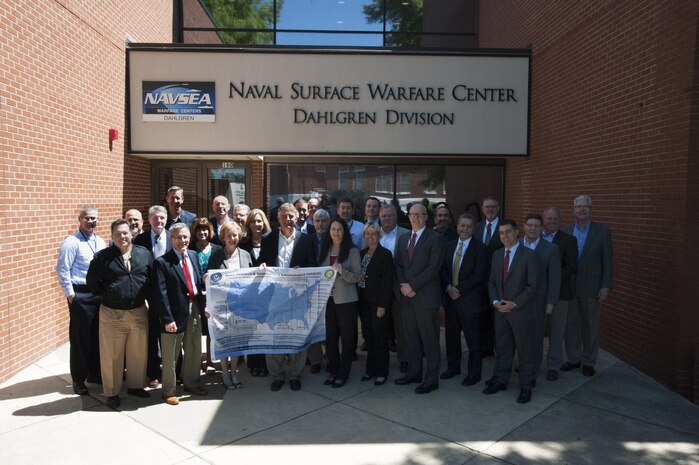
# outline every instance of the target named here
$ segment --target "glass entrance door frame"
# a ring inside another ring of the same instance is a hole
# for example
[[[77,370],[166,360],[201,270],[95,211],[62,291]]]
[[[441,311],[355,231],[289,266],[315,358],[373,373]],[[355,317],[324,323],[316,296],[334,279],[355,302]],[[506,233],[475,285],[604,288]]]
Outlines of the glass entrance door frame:
[[[199,216],[211,217],[211,203],[214,196],[224,193],[209,192],[209,172],[214,169],[231,168],[243,168],[245,172],[245,203],[250,205],[252,189],[252,173],[250,161],[225,159],[217,160],[193,160],[153,159],[151,166],[151,197],[152,205],[164,205],[164,197],[169,185],[161,185],[161,171],[165,169],[176,169],[181,172],[191,170],[192,180],[196,187],[196,192],[191,192],[192,189],[185,189],[184,196],[185,201],[183,205],[183,209],[195,212]]]

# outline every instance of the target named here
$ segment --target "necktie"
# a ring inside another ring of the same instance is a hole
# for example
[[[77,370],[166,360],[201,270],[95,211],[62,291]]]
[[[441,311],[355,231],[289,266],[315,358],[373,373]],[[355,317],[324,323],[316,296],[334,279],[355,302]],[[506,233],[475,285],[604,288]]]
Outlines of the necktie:
[[[182,265],[188,290],[188,294],[190,303],[194,300],[194,286],[193,284],[187,257],[187,251],[183,254]]]
[[[511,250],[507,249],[505,255],[503,267],[503,282],[504,284],[507,280],[509,275],[510,255],[510,251]]]
[[[412,261],[417,236],[415,232],[413,232],[411,236],[411,238],[408,245],[408,255],[409,261]]]
[[[485,240],[485,244],[488,246],[492,238],[492,223],[488,223],[487,226],[487,230]]]
[[[454,259],[452,269],[452,285],[457,287],[458,283],[458,278],[463,252],[463,247],[464,243],[460,240],[458,246]]]

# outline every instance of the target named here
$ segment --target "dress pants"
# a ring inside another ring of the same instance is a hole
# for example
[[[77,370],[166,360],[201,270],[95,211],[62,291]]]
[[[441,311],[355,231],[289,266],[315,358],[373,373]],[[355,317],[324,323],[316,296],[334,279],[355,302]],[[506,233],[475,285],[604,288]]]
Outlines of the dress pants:
[[[576,364],[579,363],[586,366],[594,366],[598,355],[599,347],[599,330],[600,308],[598,298],[585,298],[579,297],[571,300],[569,304],[565,341],[567,359],[568,363]]]
[[[431,307],[415,307],[409,297],[401,296],[401,310],[405,333],[408,356],[408,370],[406,374],[407,378],[423,379],[423,383],[429,385],[438,385],[438,379],[441,360],[440,335],[439,306]],[[426,368],[423,378],[423,356],[425,360]]]
[[[104,393],[108,397],[118,395],[121,391],[125,360],[127,372],[127,387],[131,389],[140,389],[146,386],[147,341],[147,310],[145,305],[129,310],[112,309],[103,305],[99,309],[99,336],[101,369]]]
[[[400,300],[394,297],[391,302],[390,309],[387,309],[393,325],[390,328],[396,342],[396,354],[399,362],[408,362],[408,351],[406,346],[405,329],[400,304]]]
[[[147,353],[147,375],[149,379],[160,379],[162,374],[161,371],[161,358],[159,354],[160,350],[159,346],[160,338],[160,323],[158,313],[152,309],[149,309],[148,314],[148,330]]]
[[[303,350],[293,354],[266,354],[266,363],[270,374],[274,380],[285,380],[288,375],[289,380],[296,380],[300,379],[307,357],[307,350]]]
[[[447,354],[448,369],[460,370],[462,349],[461,346],[461,331],[463,331],[468,348],[467,375],[476,377],[481,376],[482,368],[481,333],[483,322],[482,321],[483,317],[486,312],[469,312],[464,309],[459,307],[452,301],[446,303],[445,312],[445,339]],[[451,321],[455,318],[456,322]]]
[[[181,333],[161,333],[162,367],[162,395],[167,396],[176,396],[176,363],[181,351],[184,350],[181,378],[185,387],[193,387],[198,386],[201,366],[201,323],[199,303],[196,301],[190,304],[190,312],[186,330]]]
[[[69,328],[70,352],[70,368],[72,381],[78,383],[84,382],[88,378],[92,381],[99,380],[101,376],[100,367],[99,340],[99,317],[100,297],[87,291],[86,286],[74,286],[75,292],[73,303],[69,305],[69,313],[70,317]]]
[[[514,354],[516,349],[519,357],[519,373],[520,387],[530,389],[534,371],[533,342],[535,331],[535,319],[520,321],[513,321],[505,314],[494,310],[495,342],[495,356],[494,375],[500,383],[507,385],[512,372]]]
[[[389,368],[389,353],[388,342],[386,334],[388,323],[387,312],[381,319],[376,316],[377,306],[370,304],[366,298],[364,289],[360,289],[359,296],[359,312],[363,320],[367,322],[364,337],[367,343],[367,356],[365,374],[378,377],[387,377]]]
[[[336,304],[331,296],[328,301],[326,308],[326,351],[330,368],[330,373],[334,376],[347,380],[351,369],[354,348],[354,335],[357,325],[357,302],[352,302],[340,304]],[[340,339],[342,342],[342,347],[340,350]]]
[[[550,370],[558,371],[565,360],[563,356],[563,345],[567,319],[569,301],[565,300],[559,300],[555,306],[553,311],[550,316],[550,328],[549,345],[547,357],[547,369]]]

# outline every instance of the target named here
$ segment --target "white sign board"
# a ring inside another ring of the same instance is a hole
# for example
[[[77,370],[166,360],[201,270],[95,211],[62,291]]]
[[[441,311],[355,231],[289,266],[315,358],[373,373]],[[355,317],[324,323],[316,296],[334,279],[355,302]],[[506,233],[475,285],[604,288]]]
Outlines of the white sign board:
[[[363,50],[324,50],[158,49],[145,47],[128,49],[130,128],[131,153],[236,153],[245,154],[468,155],[528,155],[528,138],[530,58],[527,52],[510,55],[487,55],[407,53]]]

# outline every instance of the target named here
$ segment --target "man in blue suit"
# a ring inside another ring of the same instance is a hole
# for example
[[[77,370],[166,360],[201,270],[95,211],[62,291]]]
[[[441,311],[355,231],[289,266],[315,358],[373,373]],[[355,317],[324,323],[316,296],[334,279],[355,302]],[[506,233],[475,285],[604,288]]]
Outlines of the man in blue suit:
[[[170,233],[173,249],[155,260],[153,282],[155,287],[153,305],[158,313],[161,326],[162,378],[162,395],[165,402],[171,405],[176,405],[180,402],[176,395],[176,360],[184,348],[184,355],[181,375],[185,391],[197,395],[204,396],[208,394],[199,384],[201,357],[201,313],[204,304],[202,294],[203,289],[202,276],[196,252],[188,248],[190,240],[189,228],[184,223],[177,223],[172,226]]]

